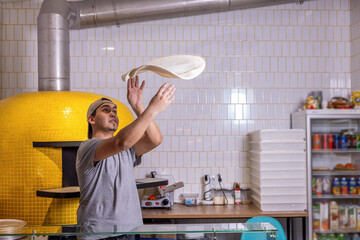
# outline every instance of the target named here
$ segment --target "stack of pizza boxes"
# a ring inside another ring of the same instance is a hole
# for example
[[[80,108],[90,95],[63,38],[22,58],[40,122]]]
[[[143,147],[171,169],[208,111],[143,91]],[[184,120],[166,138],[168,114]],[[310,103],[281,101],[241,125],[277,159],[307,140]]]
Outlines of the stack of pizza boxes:
[[[250,171],[250,177],[251,195],[252,201],[257,207],[263,211],[307,211],[306,176],[306,152],[305,131],[302,129],[263,129],[255,131],[249,133],[249,151],[248,156]]]

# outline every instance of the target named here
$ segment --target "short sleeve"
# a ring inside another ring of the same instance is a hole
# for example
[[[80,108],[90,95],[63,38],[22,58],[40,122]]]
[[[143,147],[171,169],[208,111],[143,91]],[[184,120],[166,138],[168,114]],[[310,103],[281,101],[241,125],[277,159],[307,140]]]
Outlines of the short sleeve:
[[[136,148],[132,147],[130,149],[131,154],[133,157],[133,166],[135,167],[141,164],[142,162],[142,155],[138,156],[137,157],[135,153],[135,149]]]
[[[76,161],[76,169],[78,169],[82,171],[85,171],[94,167],[94,158],[97,147],[99,144],[103,139],[95,138],[87,140],[81,144],[78,150]]]

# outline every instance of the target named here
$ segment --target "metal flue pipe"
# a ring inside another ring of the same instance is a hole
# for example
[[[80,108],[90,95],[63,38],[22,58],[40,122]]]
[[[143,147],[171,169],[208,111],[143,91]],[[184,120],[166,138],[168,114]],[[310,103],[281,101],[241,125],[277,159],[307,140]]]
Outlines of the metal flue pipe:
[[[45,0],[42,5],[39,13],[37,26],[38,40],[38,87],[39,91],[62,91],[70,90],[70,54],[69,19],[72,14],[70,4],[64,0]]]
[[[38,20],[38,59],[39,91],[66,91],[70,90],[70,82],[69,29],[77,29],[94,27],[112,25],[117,25],[145,21],[196,15],[209,13],[267,6],[295,2],[301,2],[304,0],[89,0],[70,2],[63,0],[44,0],[39,13]]]

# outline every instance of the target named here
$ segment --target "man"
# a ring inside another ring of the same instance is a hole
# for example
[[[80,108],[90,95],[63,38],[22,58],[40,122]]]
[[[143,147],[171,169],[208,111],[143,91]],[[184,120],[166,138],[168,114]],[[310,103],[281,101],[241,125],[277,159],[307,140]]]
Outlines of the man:
[[[145,83],[144,80],[139,88],[139,79],[128,79],[127,92],[127,98],[130,105],[137,116],[136,120],[122,129],[114,136],[118,126],[117,105],[107,98],[101,98],[90,105],[87,114],[87,118],[89,126],[88,139],[81,144],[78,150],[76,162],[76,168],[80,189],[80,202],[77,214],[78,225],[82,226],[86,229],[95,228],[102,232],[110,231],[128,231],[143,224],[142,220],[140,204],[133,171],[133,167],[140,164],[142,155],[157,147],[162,141],[162,134],[154,121],[155,117],[174,101],[175,85],[163,84],[151,100],[147,108],[143,107],[142,100]],[[107,226],[120,226],[122,229],[111,230],[103,228]],[[81,237],[88,239],[96,239],[104,237],[95,235]],[[118,239],[127,239],[125,235],[115,238]]]

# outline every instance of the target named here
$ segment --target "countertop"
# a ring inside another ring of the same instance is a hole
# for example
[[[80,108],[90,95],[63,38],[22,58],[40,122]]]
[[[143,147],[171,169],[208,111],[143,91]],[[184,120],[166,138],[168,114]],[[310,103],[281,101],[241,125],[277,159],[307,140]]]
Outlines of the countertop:
[[[179,203],[175,203],[170,210],[166,209],[142,209],[142,215],[144,219],[167,219],[171,218],[184,219],[206,218],[210,219],[219,218],[249,218],[257,216],[286,217],[307,217],[308,213],[303,211],[283,212],[264,212],[259,209],[253,204],[245,205],[203,205],[190,207]]]

